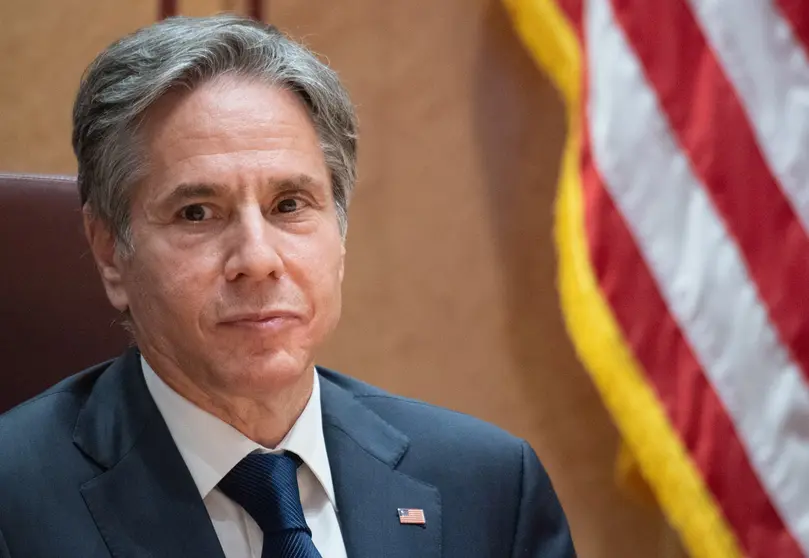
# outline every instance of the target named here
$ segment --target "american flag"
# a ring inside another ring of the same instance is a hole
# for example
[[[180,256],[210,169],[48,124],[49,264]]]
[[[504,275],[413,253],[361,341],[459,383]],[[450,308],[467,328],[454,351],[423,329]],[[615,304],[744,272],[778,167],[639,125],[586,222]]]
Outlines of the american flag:
[[[398,513],[400,524],[406,524],[425,525],[426,523],[424,512],[422,509],[404,508],[399,508]]]
[[[570,334],[636,461],[693,557],[799,558],[809,556],[809,2],[807,0],[504,0],[523,42],[556,84],[567,104],[569,137],[562,167],[556,227],[562,305]]]

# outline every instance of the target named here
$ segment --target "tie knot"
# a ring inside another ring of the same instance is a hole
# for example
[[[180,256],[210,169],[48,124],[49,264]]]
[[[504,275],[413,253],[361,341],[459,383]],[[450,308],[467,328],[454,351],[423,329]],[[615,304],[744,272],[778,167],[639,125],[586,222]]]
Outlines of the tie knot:
[[[302,530],[309,532],[302,509],[297,480],[297,469],[300,462],[299,458],[293,454],[251,453],[240,461],[219,483],[219,488],[253,517],[266,536],[270,534],[288,530]]]

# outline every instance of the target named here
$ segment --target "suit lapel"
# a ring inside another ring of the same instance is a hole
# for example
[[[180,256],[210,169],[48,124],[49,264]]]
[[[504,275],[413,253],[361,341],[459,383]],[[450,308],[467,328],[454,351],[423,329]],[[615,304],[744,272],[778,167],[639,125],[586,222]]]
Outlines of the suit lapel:
[[[224,554],[195,484],[143,380],[138,353],[133,349],[115,361],[98,379],[78,418],[73,442],[105,471],[83,485],[81,491],[89,510],[114,558],[197,556],[224,558]],[[409,445],[408,438],[354,398],[352,394],[321,375],[324,433],[333,478],[341,528],[349,558],[410,558],[441,558],[441,517],[440,494],[436,488],[396,470]],[[426,527],[399,524],[397,508],[415,508],[424,510]]]
[[[440,494],[436,488],[395,470],[410,445],[408,438],[358,401],[348,392],[321,375],[321,381],[324,433],[333,478],[341,529],[349,558],[403,558],[415,556],[422,558],[439,558],[441,554],[441,517]],[[397,513],[397,508],[415,508],[424,510],[426,526],[400,524]]]
[[[101,466],[105,471],[81,487],[82,495],[111,553],[114,558],[197,556],[225,558],[223,552],[197,488],[143,380],[138,353],[133,348],[115,362],[99,377],[87,402],[80,413],[74,433],[74,443]]]

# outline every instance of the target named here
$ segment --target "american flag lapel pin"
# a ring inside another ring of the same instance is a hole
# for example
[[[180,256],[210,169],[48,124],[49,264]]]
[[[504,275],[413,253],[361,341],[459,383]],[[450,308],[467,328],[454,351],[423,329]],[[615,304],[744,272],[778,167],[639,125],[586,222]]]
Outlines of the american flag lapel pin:
[[[400,524],[409,524],[425,526],[426,522],[424,511],[423,509],[409,508],[397,508]]]

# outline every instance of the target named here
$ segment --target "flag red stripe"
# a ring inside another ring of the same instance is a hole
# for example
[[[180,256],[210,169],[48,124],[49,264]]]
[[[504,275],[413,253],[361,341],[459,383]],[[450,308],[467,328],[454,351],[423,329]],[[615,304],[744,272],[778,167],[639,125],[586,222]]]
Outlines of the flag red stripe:
[[[591,161],[589,142],[587,137],[583,146],[582,170],[588,243],[598,281],[629,344],[699,471],[721,507],[740,544],[750,558],[802,558],[802,553],[773,507],[768,496],[751,466],[731,421],[706,378],[694,354],[668,309],[646,264],[642,257],[622,216],[612,201]]]
[[[671,315],[623,217],[610,196],[593,160],[588,125],[582,130],[581,165],[586,231],[592,262],[597,279],[627,342],[638,360],[676,430],[746,553],[752,558],[772,557],[802,558],[801,550],[777,513],[753,469],[732,423],[675,320]],[[586,66],[582,74],[586,80]]]
[[[804,319],[809,310],[809,241],[791,205],[769,170],[741,104],[684,0],[611,0],[618,20],[643,67],[648,81],[655,90],[675,136],[735,240],[782,343],[809,379],[809,320]]]
[[[789,22],[792,28],[796,38],[802,45],[806,54],[809,55],[809,4],[804,0],[776,0],[776,4],[782,13]]]
[[[561,10],[573,26],[580,39],[581,38],[583,11],[583,4],[584,0],[557,0],[557,3]]]
[[[588,129],[585,125],[582,131],[581,162],[586,234],[596,276],[629,345],[642,367],[676,430],[742,546],[751,558],[771,557],[802,558],[802,552],[773,507],[766,492],[752,468],[731,420],[706,377],[677,324],[670,314],[653,278],[622,216],[614,204],[593,164]],[[580,40],[585,41],[582,0],[560,0],[560,4],[569,17]],[[582,77],[586,81],[588,60],[583,56]],[[582,108],[587,106],[587,100],[582,98]],[[650,21],[667,21],[664,17]],[[660,45],[661,39],[650,44]],[[581,91],[588,91],[585,83]]]

